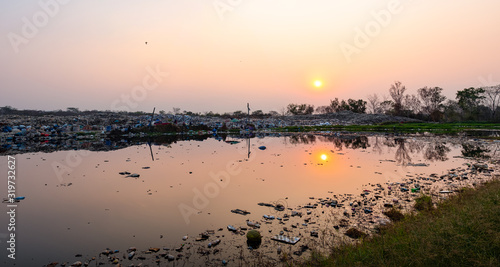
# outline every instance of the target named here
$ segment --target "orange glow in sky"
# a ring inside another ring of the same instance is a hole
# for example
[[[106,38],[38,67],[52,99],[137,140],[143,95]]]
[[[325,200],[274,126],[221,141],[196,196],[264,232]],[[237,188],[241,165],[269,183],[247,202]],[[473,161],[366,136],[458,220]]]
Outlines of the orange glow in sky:
[[[253,110],[278,111],[292,103],[305,103],[317,106],[328,105],[331,99],[367,99],[368,95],[377,94],[380,99],[388,95],[391,84],[399,80],[406,86],[408,94],[416,94],[418,89],[426,86],[443,88],[443,93],[449,100],[455,100],[456,92],[465,88],[496,85],[500,79],[500,53],[496,52],[500,46],[500,0],[470,1],[412,1],[390,0],[357,1],[305,0],[200,1],[156,0],[132,1],[53,1],[49,3],[69,2],[53,8],[50,14],[36,1],[21,0],[17,1],[0,1],[0,8],[3,12],[0,25],[0,57],[5,64],[0,64],[0,91],[5,92],[0,99],[0,106],[10,106],[20,109],[65,110],[68,106],[83,110],[107,110],[150,111],[154,108],[171,112],[173,107],[195,112],[232,112],[245,109],[248,102]],[[223,3],[226,8],[215,9],[214,2]],[[36,22],[32,19],[48,18]]]
[[[317,80],[314,82],[314,86],[317,88],[318,88],[322,87],[323,83],[321,80]]]

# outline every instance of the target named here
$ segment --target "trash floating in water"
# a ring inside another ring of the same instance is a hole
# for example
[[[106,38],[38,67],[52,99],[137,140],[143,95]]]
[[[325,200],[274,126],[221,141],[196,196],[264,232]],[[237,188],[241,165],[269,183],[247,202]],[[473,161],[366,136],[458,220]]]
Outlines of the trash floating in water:
[[[237,209],[231,210],[232,214],[233,213],[244,215],[250,214],[251,213],[245,210]]]
[[[407,166],[418,167],[425,167],[429,166],[429,164],[423,163],[408,163]]]
[[[136,178],[140,177],[140,174],[134,173],[129,175],[125,176],[128,177]]]
[[[277,204],[275,207],[275,210],[282,211],[286,210],[285,209],[285,206],[281,204]]]
[[[251,227],[258,228],[260,228],[260,224],[256,222],[248,221],[247,220],[247,225]]]
[[[300,241],[300,237],[290,237],[282,235],[275,235],[277,236],[273,236],[271,239],[276,241],[285,243],[294,245],[295,244],[299,241]]]
[[[220,242],[219,238],[218,240],[217,238],[216,240],[209,243],[208,246],[210,248],[215,246],[219,244]]]
[[[235,226],[230,225],[228,225],[227,228],[229,231],[233,231],[234,232],[238,230],[234,227]]]
[[[26,198],[24,197],[16,197],[14,198],[3,198],[3,201],[1,202],[5,203],[9,203],[20,202],[20,200],[24,200]]]
[[[438,193],[446,194],[449,193],[453,193],[453,191],[445,190],[443,190]]]
[[[119,172],[120,175],[130,175],[131,173],[126,171],[124,172]]]
[[[240,143],[240,141],[224,141],[227,143],[231,144],[231,145]]]
[[[259,146],[258,148],[261,150],[264,150],[268,147],[264,146]]]
[[[276,218],[272,215],[263,215],[263,218],[270,220],[274,220]]]

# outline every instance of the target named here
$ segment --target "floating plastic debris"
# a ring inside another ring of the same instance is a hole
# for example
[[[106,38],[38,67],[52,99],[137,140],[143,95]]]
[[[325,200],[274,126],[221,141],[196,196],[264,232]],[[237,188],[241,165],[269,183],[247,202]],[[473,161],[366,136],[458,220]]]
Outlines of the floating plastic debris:
[[[277,236],[273,236],[271,239],[276,241],[285,243],[294,245],[295,244],[299,241],[300,241],[300,238],[298,237],[290,237],[282,235],[275,235]]]

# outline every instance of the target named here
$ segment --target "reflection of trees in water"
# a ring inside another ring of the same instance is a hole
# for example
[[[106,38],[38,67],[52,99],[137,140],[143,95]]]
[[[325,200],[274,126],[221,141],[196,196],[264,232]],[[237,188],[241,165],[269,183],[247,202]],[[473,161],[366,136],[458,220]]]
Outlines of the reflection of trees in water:
[[[406,165],[411,162],[411,157],[409,154],[408,150],[405,145],[406,144],[406,140],[402,138],[396,138],[395,137],[394,142],[397,146],[397,149],[395,153],[395,159],[397,163],[402,165]]]
[[[292,144],[312,144],[316,142],[316,136],[314,135],[291,135],[293,136],[289,136],[289,143]]]
[[[412,155],[422,152],[422,155],[425,160],[432,161],[444,161],[448,160],[447,154],[452,150],[447,143],[439,140],[434,140],[428,141],[428,139],[406,138],[396,137],[378,136],[370,137],[371,141],[366,135],[317,136],[304,134],[294,135],[288,137],[289,142],[292,144],[309,144],[314,143],[318,140],[322,142],[331,143],[334,145],[337,150],[350,149],[365,149],[369,147],[373,147],[373,152],[380,154],[382,154],[386,148],[385,153],[392,154],[391,149],[395,148],[394,156],[397,163],[401,165],[407,165],[412,162]],[[474,151],[469,148],[463,150],[469,150]]]
[[[380,156],[382,153],[382,145],[379,139],[379,136],[375,136],[374,139],[375,139],[372,146],[373,148],[373,152],[378,153]]]
[[[333,136],[322,136],[320,140],[324,142],[334,143],[333,144],[337,150],[342,150],[343,148],[358,149],[358,148],[365,149],[370,146],[369,141],[367,136],[339,136],[341,137]]]
[[[427,144],[426,148],[424,152],[424,157],[426,160],[435,161],[444,161],[448,160],[447,153],[451,151],[451,149],[447,147],[446,143],[437,141],[433,141],[433,142]]]
[[[423,151],[423,155],[424,159],[432,161],[444,161],[448,160],[447,155],[451,150],[445,142],[435,141],[428,142],[424,140],[415,139],[395,138],[386,138],[382,144],[386,146],[390,149],[392,147],[396,147],[395,159],[398,164],[406,165],[410,163],[412,158],[411,154],[419,153]]]
[[[464,157],[484,158],[488,158],[491,157],[485,153],[491,152],[490,151],[490,150],[483,147],[485,146],[477,144],[464,143],[463,145],[462,143],[462,148],[461,152]]]
[[[345,138],[343,143],[344,143],[346,148],[358,149],[359,148],[365,149],[370,146],[369,145],[369,144],[367,136],[355,136],[357,137],[346,139]]]
[[[406,144],[405,146],[410,153],[419,153],[423,150],[426,145],[427,142],[417,139],[406,139]]]

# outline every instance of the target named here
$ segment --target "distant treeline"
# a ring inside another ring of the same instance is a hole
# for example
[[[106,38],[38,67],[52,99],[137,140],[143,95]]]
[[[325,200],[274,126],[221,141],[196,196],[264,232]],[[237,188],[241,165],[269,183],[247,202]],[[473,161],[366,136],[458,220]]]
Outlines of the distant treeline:
[[[483,121],[500,122],[499,104],[500,100],[500,85],[478,88],[467,88],[457,91],[455,99],[447,99],[442,94],[443,89],[439,87],[425,87],[418,89],[416,95],[406,94],[406,87],[398,81],[390,86],[389,90],[390,100],[387,96],[381,98],[376,94],[369,95],[366,101],[362,99],[356,100],[352,99],[338,101],[339,99],[330,100],[330,104],[326,106],[320,106],[315,109],[313,105],[303,104],[289,104],[286,113],[294,115],[325,114],[348,110],[357,113],[363,113],[384,114],[408,117],[427,121],[444,122],[473,121]]]
[[[207,112],[199,113],[188,111],[175,107],[169,113],[161,109],[158,113],[162,115],[168,114],[181,115],[214,117],[233,118],[242,118],[246,117],[257,118],[264,118],[280,116],[321,114],[335,113],[342,111],[350,111],[358,113],[384,114],[414,118],[426,121],[445,122],[478,121],[500,122],[499,104],[500,100],[500,85],[477,88],[472,87],[457,91],[455,99],[447,99],[442,93],[443,89],[439,87],[424,87],[417,90],[417,94],[407,94],[405,86],[401,82],[397,81],[389,87],[389,97],[385,96],[380,97],[376,94],[369,95],[366,100],[360,99],[340,100],[336,98],[330,101],[329,105],[315,107],[309,104],[298,104],[292,103],[279,111],[272,111],[265,113],[261,109],[250,112],[250,108],[247,112],[240,111],[221,113]],[[48,111],[34,110],[18,110],[10,106],[0,107],[0,115],[15,115],[38,116],[52,115],[58,116],[93,115],[111,115],[115,114],[139,116],[152,114],[140,111],[135,112],[117,111],[105,111],[91,110],[81,111],[77,108],[69,107],[65,110]]]

